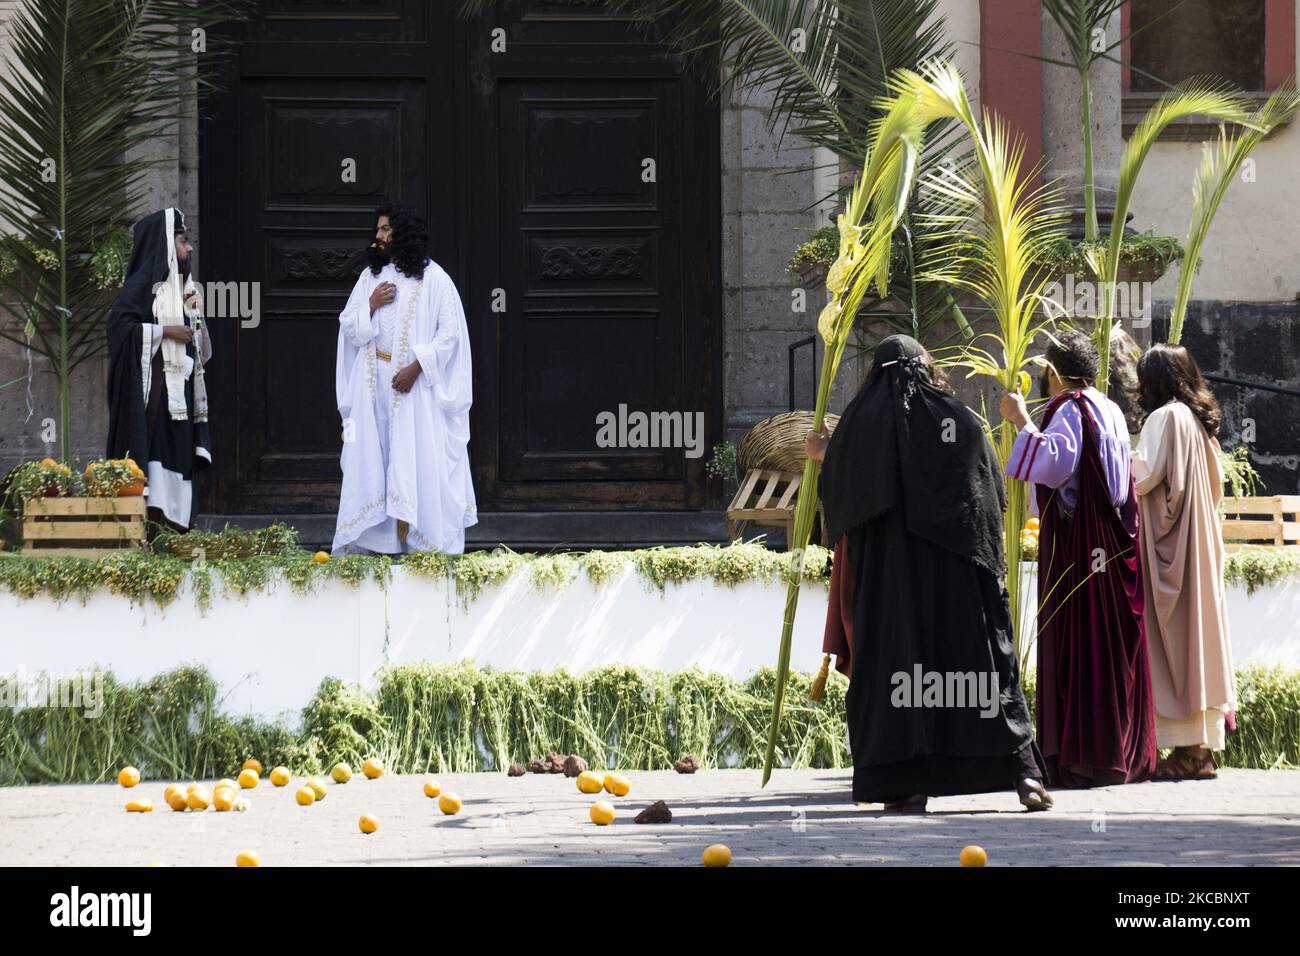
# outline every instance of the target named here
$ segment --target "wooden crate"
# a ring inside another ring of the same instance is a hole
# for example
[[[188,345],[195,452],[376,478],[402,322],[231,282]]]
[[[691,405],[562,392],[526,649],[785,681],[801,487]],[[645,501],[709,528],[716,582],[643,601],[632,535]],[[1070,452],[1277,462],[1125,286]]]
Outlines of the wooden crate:
[[[79,498],[59,497],[31,499],[25,502],[23,519],[24,553],[29,556],[72,556],[98,558],[126,549],[144,547],[146,500],[142,495],[115,498]]]
[[[1275,546],[1300,547],[1300,496],[1273,496],[1265,497],[1224,498],[1222,532],[1226,550],[1232,552],[1247,546]]]
[[[729,541],[736,541],[742,536],[746,527],[751,524],[763,527],[784,528],[788,547],[793,538],[797,495],[803,474],[755,468],[747,472],[727,511]],[[818,518],[822,519],[822,508],[818,503]]]

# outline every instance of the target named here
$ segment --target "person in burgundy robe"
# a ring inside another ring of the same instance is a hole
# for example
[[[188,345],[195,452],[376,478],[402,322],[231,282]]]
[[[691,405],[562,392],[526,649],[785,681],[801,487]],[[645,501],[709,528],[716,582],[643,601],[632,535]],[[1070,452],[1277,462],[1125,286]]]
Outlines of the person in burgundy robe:
[[[1089,337],[1072,329],[1059,332],[1047,352],[1043,387],[1049,398],[1041,429],[1032,423],[1022,397],[1010,392],[1002,398],[1001,415],[1020,428],[1006,468],[1007,475],[1032,483],[1032,500],[1040,516],[1036,707],[1037,741],[1046,760],[1049,782],[1056,787],[1088,787],[1140,781],[1152,776],[1157,759],[1153,697],[1143,618],[1143,592],[1138,541],[1138,504],[1131,471],[1127,429],[1121,409],[1093,387],[1100,361]]]

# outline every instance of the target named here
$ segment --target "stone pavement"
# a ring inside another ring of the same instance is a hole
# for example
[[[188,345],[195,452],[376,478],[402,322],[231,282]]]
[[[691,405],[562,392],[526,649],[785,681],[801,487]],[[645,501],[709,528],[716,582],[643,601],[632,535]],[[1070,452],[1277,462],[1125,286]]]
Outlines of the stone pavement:
[[[702,848],[718,841],[731,847],[734,865],[956,865],[960,847],[974,842],[988,850],[990,866],[1263,865],[1300,864],[1300,772],[1221,770],[1219,780],[1194,783],[1152,783],[1090,791],[1058,791],[1052,812],[1023,813],[1012,792],[933,799],[925,816],[896,816],[850,802],[847,771],[777,771],[767,789],[760,791],[758,771],[726,770],[685,774],[630,771],[631,793],[622,799],[601,795],[617,806],[614,825],[598,828],[587,819],[592,798],[560,775],[447,774],[436,778],[465,801],[461,814],[448,818],[420,791],[424,776],[389,776],[370,782],[358,774],[346,786],[330,783],[327,799],[310,807],[297,807],[293,795],[299,781],[278,789],[264,779],[248,796],[252,805],[247,813],[174,813],[162,801],[163,782],[145,782],[129,792],[114,784],[0,788],[0,865],[231,865],[241,849],[257,849],[264,865],[697,865]],[[656,826],[634,824],[635,813],[658,798],[673,809],[673,823]],[[123,805],[136,796],[154,800],[154,813],[127,814]],[[361,813],[378,815],[379,832],[364,836],[356,824]]]

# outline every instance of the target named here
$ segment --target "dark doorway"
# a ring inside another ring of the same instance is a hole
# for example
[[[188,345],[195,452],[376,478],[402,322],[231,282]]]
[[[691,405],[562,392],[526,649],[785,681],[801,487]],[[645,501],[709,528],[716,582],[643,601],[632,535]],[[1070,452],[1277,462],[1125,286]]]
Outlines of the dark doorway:
[[[720,168],[718,108],[705,96],[705,84],[676,58],[589,2],[503,3],[470,22],[455,19],[452,4],[397,0],[355,3],[264,0],[258,20],[241,28],[238,56],[225,92],[211,99],[200,127],[203,279],[261,283],[260,324],[214,319],[214,478],[205,510],[231,514],[332,514],[337,502],[340,431],[333,397],[338,313],[361,267],[374,204],[390,195],[418,204],[428,213],[432,255],[455,279],[464,301],[476,361],[471,451],[480,511],[695,510],[705,506],[704,458],[688,459],[680,448],[599,448],[595,415],[619,409],[705,414],[707,450],[720,434]]]

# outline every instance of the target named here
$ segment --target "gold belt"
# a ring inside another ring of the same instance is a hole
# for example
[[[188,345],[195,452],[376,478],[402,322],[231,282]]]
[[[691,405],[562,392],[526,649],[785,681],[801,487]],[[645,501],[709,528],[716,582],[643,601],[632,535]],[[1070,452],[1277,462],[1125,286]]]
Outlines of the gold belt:
[[[383,361],[388,362],[392,359],[391,353],[386,352],[376,349],[376,354],[377,358]]]

